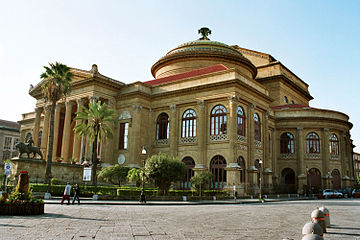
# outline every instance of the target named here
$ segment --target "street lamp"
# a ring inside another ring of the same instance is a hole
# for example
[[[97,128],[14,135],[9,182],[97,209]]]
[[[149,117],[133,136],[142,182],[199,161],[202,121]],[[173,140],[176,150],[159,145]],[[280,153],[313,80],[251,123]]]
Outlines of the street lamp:
[[[261,158],[259,161],[260,170],[259,168],[260,175],[259,177],[260,191],[260,201],[262,201],[262,166],[263,162]]]
[[[145,192],[144,188],[144,184],[145,172],[144,174],[145,166],[145,156],[147,153],[147,152],[144,146],[142,148],[141,154],[143,159],[143,163],[142,178],[142,189],[140,197],[140,202],[142,203],[146,203]]]
[[[313,193],[312,192],[311,185],[311,176],[308,166],[306,166],[306,170],[309,184],[309,194]]]

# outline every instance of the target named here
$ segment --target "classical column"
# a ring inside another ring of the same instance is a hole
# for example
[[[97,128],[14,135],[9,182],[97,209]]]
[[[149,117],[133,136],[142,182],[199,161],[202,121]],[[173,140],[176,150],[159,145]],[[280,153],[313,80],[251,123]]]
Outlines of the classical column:
[[[321,133],[322,147],[321,151],[322,155],[322,168],[323,176],[325,177],[329,177],[327,174],[329,170],[330,152],[329,154],[329,131],[327,128],[323,128]]]
[[[235,154],[235,145],[237,137],[237,114],[236,110],[237,104],[238,101],[236,96],[230,96],[228,97],[229,103],[229,112],[227,121],[228,123],[227,129],[227,133],[229,140],[229,150],[228,148],[230,159],[228,159],[228,162],[232,163],[236,163],[237,161]]]
[[[54,133],[53,148],[52,157],[52,161],[55,161],[57,153],[58,140],[59,134],[59,129],[60,117],[62,105],[61,104],[57,104],[55,108],[55,112],[54,127]]]
[[[206,145],[207,130],[206,128],[207,124],[206,123],[205,101],[198,101],[197,103],[199,107],[197,108],[199,109],[198,113],[197,132],[196,131],[198,141],[199,153],[199,158],[197,163],[196,161],[196,165],[195,168],[202,170],[208,168],[206,158],[206,150],[207,152]]]
[[[141,131],[145,131],[141,127],[141,116],[142,108],[144,108],[140,105],[133,105],[132,107],[133,111],[132,116],[132,121],[131,126],[132,124],[131,131],[131,138],[129,142],[129,149],[133,157],[135,158],[134,161],[138,166],[142,166],[142,161],[140,157],[142,148],[140,138],[141,140]]]
[[[110,123],[109,126],[113,135],[113,137],[111,138],[107,138],[105,141],[102,154],[103,152],[104,161],[109,163],[112,164],[116,164],[117,162],[117,156],[115,159],[114,155],[114,151],[115,145],[114,145],[116,133],[115,132],[116,126],[114,125],[118,124],[117,120],[114,124]],[[108,100],[107,102],[108,108],[114,110],[115,113],[115,110],[116,106],[115,101],[111,100]]]
[[[341,177],[344,177],[346,174],[346,163],[346,152],[347,150],[345,140],[345,136],[346,138],[345,132],[343,132],[341,133],[340,142],[340,147],[341,163]]]
[[[170,127],[169,131],[170,135],[170,154],[173,156],[177,156],[177,149],[178,141],[177,143],[178,137],[178,133],[177,128],[178,124],[177,113],[177,108],[175,104],[172,104],[168,107],[170,107]]]
[[[305,171],[304,156],[305,152],[304,151],[304,144],[303,129],[302,127],[298,127],[296,133],[296,137],[295,141],[296,145],[296,153],[298,165],[298,173],[299,177],[300,175],[302,176],[307,174]]]
[[[73,158],[76,158],[78,162],[81,162],[80,156],[81,146],[81,139],[83,138],[76,135],[74,137],[73,154],[72,153]],[[82,99],[78,99],[76,100],[77,104],[77,112],[82,112],[83,110],[82,108],[84,104],[84,100]],[[75,125],[76,126],[82,123],[82,120],[76,120]]]
[[[304,142],[303,129],[302,127],[298,127],[296,133],[296,138],[295,140],[296,148],[295,150],[298,167],[297,171],[298,173],[298,190],[297,190],[299,194],[303,194],[304,186],[305,185],[307,185],[307,176],[306,167],[304,161],[304,153],[305,155],[304,146]]]
[[[248,162],[248,166],[253,166],[255,163],[255,148],[254,129],[254,114],[256,106],[254,104],[250,104],[249,106],[248,113],[249,111],[248,122],[248,137],[249,135],[248,142],[248,151],[249,157]]]
[[[43,110],[42,107],[39,107],[35,109],[35,119],[33,131],[33,135],[32,133],[34,144],[32,145],[37,146],[38,146],[39,131],[40,125],[40,119],[42,111]]]
[[[50,114],[50,106],[48,105],[44,107],[45,113],[43,124],[43,129],[41,143],[41,149],[45,158],[45,156],[47,157],[48,140],[49,136],[48,137],[49,132],[49,128]]]
[[[265,168],[269,168],[271,167],[269,159],[269,141],[268,128],[268,124],[269,112],[267,111],[266,110],[264,119],[263,136],[263,148],[264,166],[264,170]]]
[[[71,133],[72,129],[71,128],[71,117],[72,113],[73,103],[72,101],[67,101],[65,105],[66,105],[65,118],[64,123],[63,134],[62,143],[62,147],[61,156],[62,156],[64,161],[67,162],[69,161],[69,150]]]

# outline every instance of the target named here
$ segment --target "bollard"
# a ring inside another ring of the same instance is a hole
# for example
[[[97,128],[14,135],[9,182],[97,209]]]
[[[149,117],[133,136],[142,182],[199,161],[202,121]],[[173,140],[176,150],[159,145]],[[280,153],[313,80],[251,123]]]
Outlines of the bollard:
[[[277,198],[280,198],[280,195],[278,193]]]
[[[306,236],[301,239],[303,240],[322,240],[324,239],[320,236],[316,234],[310,234],[306,235]]]
[[[253,199],[253,195],[251,195],[251,199]]]
[[[318,209],[314,210],[311,214],[311,218],[312,222],[318,223],[322,228],[323,232],[324,233],[328,232],[326,231],[326,227],[324,219],[324,213]]]
[[[330,217],[329,210],[325,207],[323,206],[318,209],[324,213],[324,218],[326,227],[330,227],[331,223],[330,222]]]
[[[311,222],[305,224],[302,230],[302,237],[304,238],[306,235],[311,234],[316,234],[323,238],[323,230],[321,226],[317,223]]]

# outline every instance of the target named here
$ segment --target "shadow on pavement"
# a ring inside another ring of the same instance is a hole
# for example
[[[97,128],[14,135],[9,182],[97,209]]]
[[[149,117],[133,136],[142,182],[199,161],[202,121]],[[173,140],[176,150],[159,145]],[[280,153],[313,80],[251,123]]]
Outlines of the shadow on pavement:
[[[56,213],[47,213],[40,215],[36,215],[18,216],[6,216],[6,218],[35,218],[39,219],[56,218],[64,218],[82,220],[100,221],[106,222],[104,221],[108,221],[108,220],[97,218],[96,218],[76,217],[62,214]],[[1,223],[0,225],[1,227]]]
[[[21,225],[6,224],[0,224],[0,227],[20,227],[27,228],[27,226]]]

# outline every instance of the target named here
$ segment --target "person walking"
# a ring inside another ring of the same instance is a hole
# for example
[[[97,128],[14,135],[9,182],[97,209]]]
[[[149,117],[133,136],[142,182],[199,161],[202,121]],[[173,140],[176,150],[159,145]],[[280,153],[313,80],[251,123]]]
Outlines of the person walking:
[[[75,184],[75,188],[74,189],[75,191],[72,203],[73,205],[76,199],[77,199],[78,203],[79,206],[80,204],[80,197],[79,199],[80,193],[80,188],[78,184]]]
[[[65,188],[61,202],[61,206],[66,198],[68,202],[67,206],[68,205],[70,205],[70,198],[71,190],[71,186],[69,182],[67,182],[67,186],[66,184]]]

